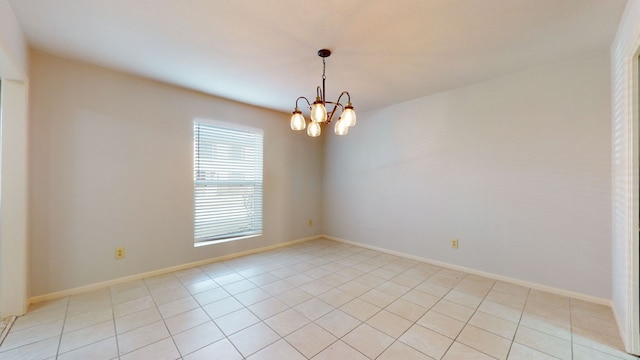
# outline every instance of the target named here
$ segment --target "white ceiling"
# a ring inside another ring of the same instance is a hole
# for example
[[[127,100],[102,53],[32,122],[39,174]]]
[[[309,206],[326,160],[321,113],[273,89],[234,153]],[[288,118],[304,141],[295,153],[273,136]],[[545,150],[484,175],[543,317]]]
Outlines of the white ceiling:
[[[328,0],[321,1],[292,0],[9,0],[31,46],[36,49],[109,67],[250,104],[291,112],[297,96],[315,97],[315,86],[321,84],[322,62],[316,53],[318,49],[327,48],[334,52],[327,60],[327,98],[334,101],[342,90],[349,90],[356,111],[368,110],[466,85],[529,68],[608,49],[615,34],[626,0]]]

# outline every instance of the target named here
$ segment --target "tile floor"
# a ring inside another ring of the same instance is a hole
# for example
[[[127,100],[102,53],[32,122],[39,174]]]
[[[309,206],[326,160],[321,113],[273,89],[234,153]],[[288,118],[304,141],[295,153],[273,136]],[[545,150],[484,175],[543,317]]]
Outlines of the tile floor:
[[[246,359],[354,359],[446,359],[637,359],[622,352],[622,346],[610,308],[489,279],[329,240],[315,240],[280,249],[198,267],[34,305],[25,316],[18,318],[0,349],[0,359],[185,359]]]

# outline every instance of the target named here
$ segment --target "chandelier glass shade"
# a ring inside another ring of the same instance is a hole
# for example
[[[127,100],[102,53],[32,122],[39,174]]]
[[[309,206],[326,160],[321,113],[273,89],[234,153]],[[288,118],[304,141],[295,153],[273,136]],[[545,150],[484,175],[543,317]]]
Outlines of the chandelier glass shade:
[[[290,124],[291,129],[297,131],[307,129],[307,135],[311,137],[316,137],[320,136],[322,131],[321,124],[326,124],[330,123],[338,111],[340,114],[335,124],[334,130],[337,135],[347,135],[348,129],[356,124],[356,115],[350,99],[350,95],[347,91],[343,91],[335,102],[327,101],[325,97],[325,83],[326,77],[325,73],[326,65],[325,59],[331,55],[331,51],[327,49],[322,49],[317,52],[323,62],[322,87],[318,86],[316,98],[312,104],[306,97],[299,97],[296,101],[296,105],[291,117]],[[308,124],[298,105],[299,100],[306,101],[309,111],[309,122]],[[347,98],[347,102],[344,106],[340,101],[345,94]],[[331,109],[330,111],[326,110],[328,105]]]

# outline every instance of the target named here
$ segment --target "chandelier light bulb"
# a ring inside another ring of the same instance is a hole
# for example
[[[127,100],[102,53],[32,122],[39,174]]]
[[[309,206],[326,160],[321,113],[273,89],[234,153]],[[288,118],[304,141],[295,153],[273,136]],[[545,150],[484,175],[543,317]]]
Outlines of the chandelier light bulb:
[[[325,107],[320,98],[316,98],[316,100],[311,106],[310,112],[311,114],[311,120],[314,122],[326,122],[327,120],[327,111]]]
[[[336,123],[334,128],[335,134],[342,136],[342,135],[347,135],[349,126],[345,123],[344,119],[341,119],[340,117]]]
[[[296,109],[293,113],[290,124],[292,130],[304,130],[306,126],[306,121],[304,117],[298,108],[296,108]]]
[[[348,103],[341,115],[342,120],[350,127],[355,126],[356,122],[356,115],[354,110],[350,103]]]
[[[317,122],[312,121],[307,128],[307,132],[308,136],[312,137],[316,137],[320,136],[321,132],[321,128],[319,123]]]

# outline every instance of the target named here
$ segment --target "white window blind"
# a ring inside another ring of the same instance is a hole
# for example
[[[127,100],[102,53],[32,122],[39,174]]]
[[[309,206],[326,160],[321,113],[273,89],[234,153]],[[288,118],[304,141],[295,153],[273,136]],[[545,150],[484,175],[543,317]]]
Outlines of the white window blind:
[[[194,242],[223,241],[262,233],[263,151],[263,132],[258,129],[241,128],[198,121],[194,121],[194,209],[195,213]]]

